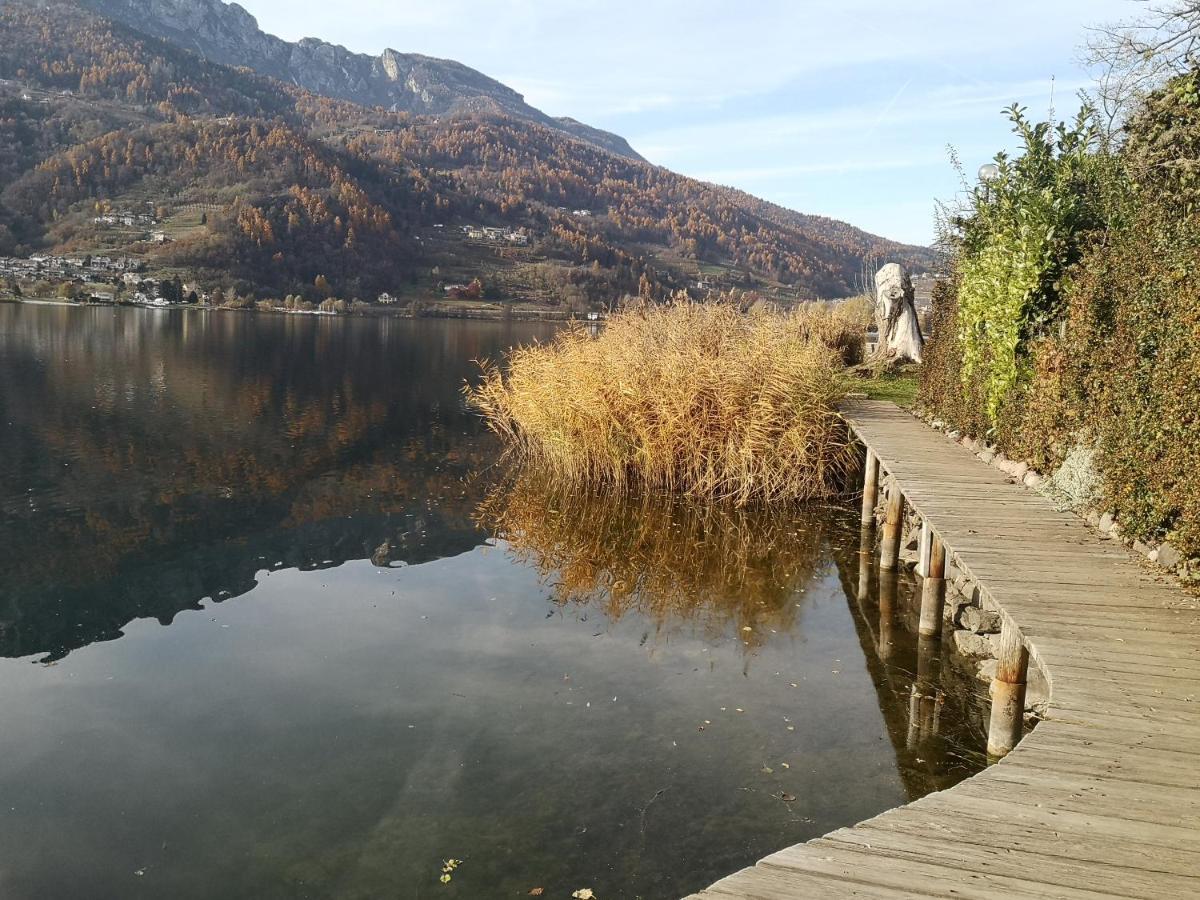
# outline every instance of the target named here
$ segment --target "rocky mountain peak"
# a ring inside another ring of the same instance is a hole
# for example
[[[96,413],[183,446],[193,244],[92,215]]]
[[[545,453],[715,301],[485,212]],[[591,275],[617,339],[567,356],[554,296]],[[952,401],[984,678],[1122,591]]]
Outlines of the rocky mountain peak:
[[[245,67],[325,96],[422,115],[439,115],[466,112],[506,115],[531,121],[555,129],[619,155],[641,159],[623,138],[569,119],[556,119],[527,104],[522,95],[505,85],[458,62],[388,49],[376,57],[311,37],[291,43],[261,30],[254,16],[238,4],[214,0],[79,0],[80,4],[139,32],[167,40],[221,64]]]

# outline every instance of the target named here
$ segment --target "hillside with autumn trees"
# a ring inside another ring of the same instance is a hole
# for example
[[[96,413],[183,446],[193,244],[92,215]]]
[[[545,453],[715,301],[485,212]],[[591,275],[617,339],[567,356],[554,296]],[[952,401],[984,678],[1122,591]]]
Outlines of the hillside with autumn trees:
[[[852,294],[866,259],[895,258],[920,268],[930,260],[927,250],[899,245],[833,220],[796,213],[733,190],[690,179],[526,120],[471,114],[431,117],[389,111],[317,95],[243,69],[220,65],[69,4],[8,2],[0,14],[0,256],[50,251],[136,253],[153,268],[175,269],[232,290],[277,294],[323,290],[347,297],[434,292],[446,281],[478,277],[494,296],[602,302],[626,292],[655,296],[708,279],[799,299]],[[187,210],[204,210],[197,220],[157,241],[99,224],[107,213],[150,208],[168,227]],[[499,226],[521,239],[495,247],[465,240],[464,228]]]

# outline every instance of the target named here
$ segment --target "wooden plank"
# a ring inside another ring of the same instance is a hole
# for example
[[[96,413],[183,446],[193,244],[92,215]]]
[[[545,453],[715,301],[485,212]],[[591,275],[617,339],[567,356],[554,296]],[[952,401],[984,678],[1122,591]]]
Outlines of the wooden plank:
[[[1200,603],[1117,544],[1101,540],[1073,515],[1059,510],[891,404],[855,400],[844,409],[848,424],[957,568],[978,585],[988,606],[1001,611],[1045,675],[1051,691],[1044,721],[1001,762],[952,788],[816,840],[780,851],[697,896],[714,898],[891,897],[1172,897],[1200,896],[1200,779],[1195,774],[1195,753],[1200,741]]]

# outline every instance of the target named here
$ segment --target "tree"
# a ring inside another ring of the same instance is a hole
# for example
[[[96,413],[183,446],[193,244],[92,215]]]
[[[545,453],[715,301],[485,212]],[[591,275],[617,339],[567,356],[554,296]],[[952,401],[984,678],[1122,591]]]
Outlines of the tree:
[[[1110,133],[1121,124],[1130,110],[1172,77],[1184,73],[1195,63],[1200,52],[1200,0],[1166,0],[1159,2],[1138,1],[1145,10],[1140,18],[1110,23],[1092,28],[1084,52],[1085,63],[1100,70],[1094,95],[1095,104],[1106,120]]]
[[[323,274],[318,274],[314,280],[314,286],[319,295],[326,299],[330,297],[332,293],[331,285]]]

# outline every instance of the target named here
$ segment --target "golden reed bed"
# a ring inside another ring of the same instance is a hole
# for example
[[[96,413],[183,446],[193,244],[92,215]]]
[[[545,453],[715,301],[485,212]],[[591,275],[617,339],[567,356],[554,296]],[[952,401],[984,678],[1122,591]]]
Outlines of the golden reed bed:
[[[467,400],[483,414],[520,462],[532,464],[562,484],[637,485],[702,498],[738,502],[810,499],[836,494],[853,461],[848,435],[837,408],[846,391],[845,367],[860,347],[861,329],[835,311],[815,304],[790,313],[763,312],[746,314],[728,303],[680,303],[634,309],[612,316],[598,336],[578,327],[566,330],[548,343],[515,348],[498,365],[484,360],[482,382],[466,389]]]

